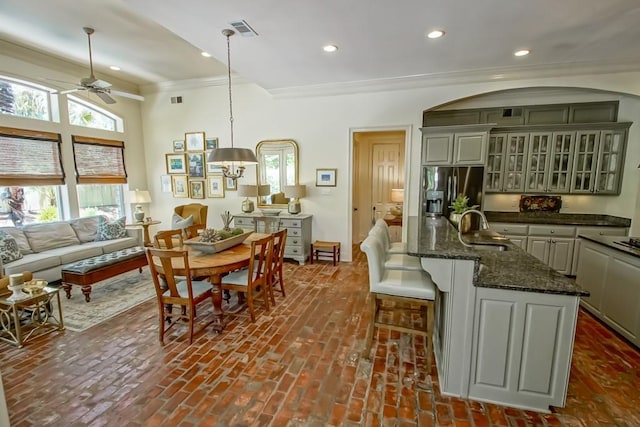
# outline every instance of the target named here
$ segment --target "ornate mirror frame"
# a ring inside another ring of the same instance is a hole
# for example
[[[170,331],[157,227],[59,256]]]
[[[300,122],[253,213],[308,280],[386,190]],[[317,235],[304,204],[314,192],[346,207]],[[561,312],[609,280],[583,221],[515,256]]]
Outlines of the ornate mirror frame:
[[[271,194],[268,196],[258,196],[258,207],[263,208],[286,209],[289,199],[284,197],[284,185],[298,185],[299,160],[298,155],[298,146],[294,140],[266,140],[258,143],[256,147],[256,156],[258,159],[258,164],[256,167],[257,185],[271,184]],[[284,164],[285,168],[279,167]]]

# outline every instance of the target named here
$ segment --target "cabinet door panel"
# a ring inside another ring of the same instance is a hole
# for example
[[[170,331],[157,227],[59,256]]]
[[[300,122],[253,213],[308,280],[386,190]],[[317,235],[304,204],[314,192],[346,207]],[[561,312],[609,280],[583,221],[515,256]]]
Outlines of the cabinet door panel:
[[[492,134],[489,138],[487,153],[487,162],[485,170],[485,191],[503,191],[503,183],[504,159],[505,155],[507,134]]]
[[[637,264],[628,262],[625,258],[612,257],[609,262],[609,268],[607,269],[606,282],[607,286],[603,304],[603,310],[606,317],[614,322],[621,328],[623,333],[633,341],[637,341],[639,337],[640,307],[640,268]]]
[[[453,145],[453,134],[446,134],[442,135],[425,135],[423,139],[423,164],[443,165],[452,163]]]
[[[544,192],[547,191],[547,183],[546,178],[549,167],[552,133],[531,133],[530,137],[526,176],[526,191]]]
[[[527,252],[546,264],[548,262],[550,243],[550,238],[546,237],[535,237],[529,236],[527,246]]]
[[[575,132],[566,132],[564,133],[558,132],[553,134],[549,166],[549,175],[546,190],[550,192],[568,192],[570,188],[571,173],[572,167],[573,157],[575,149]]]
[[[562,274],[570,274],[573,258],[574,238],[553,238],[551,241],[549,260],[548,265]]]
[[[484,165],[485,161],[486,145],[486,133],[477,133],[456,133],[454,137],[454,153],[453,164],[479,164]]]
[[[597,171],[596,192],[603,194],[614,194],[618,193],[619,187],[619,181],[621,174],[623,156],[625,131],[602,131],[600,138],[600,144]]]
[[[511,351],[514,322],[514,302],[509,302],[486,299],[481,301],[478,328],[479,332],[477,351],[476,373],[474,383],[506,389],[508,385],[508,370],[510,366],[508,358]]]
[[[519,236],[505,235],[512,243],[520,248],[525,251],[527,250],[527,243],[528,239],[527,237]]]
[[[576,193],[588,193],[593,192],[595,181],[595,174],[597,165],[600,131],[588,131],[586,132],[577,132],[576,137],[576,148],[574,156],[574,164],[571,187],[571,192]]]
[[[599,313],[602,309],[602,305],[604,289],[608,266],[609,256],[602,246],[583,241],[580,246],[580,250],[576,275],[576,283],[591,294],[587,297],[582,297],[582,300],[588,304]]]
[[[525,185],[526,159],[529,142],[529,134],[508,134],[505,150],[505,163],[503,177],[503,185],[504,191],[511,192],[520,192],[524,191]]]

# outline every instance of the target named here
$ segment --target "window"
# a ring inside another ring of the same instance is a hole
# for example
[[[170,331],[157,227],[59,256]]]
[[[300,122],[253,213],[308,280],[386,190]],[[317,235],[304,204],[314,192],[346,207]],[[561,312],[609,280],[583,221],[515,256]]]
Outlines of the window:
[[[122,121],[116,116],[96,106],[92,105],[77,98],[69,96],[68,99],[69,123],[73,125],[106,130],[114,131],[118,130],[118,123],[120,123],[120,130],[122,127]]]
[[[59,204],[60,196],[60,186],[10,186],[1,188],[0,197],[0,226],[20,226],[31,223],[55,221],[62,218]]]
[[[78,200],[81,217],[102,214],[112,219],[124,216],[124,201],[122,184],[128,182],[124,162],[124,142],[120,141],[87,137],[72,135],[74,155],[76,167],[76,177],[78,184]]]
[[[43,87],[6,77],[0,77],[0,113],[5,114],[36,119],[51,121],[50,104],[50,92]]]

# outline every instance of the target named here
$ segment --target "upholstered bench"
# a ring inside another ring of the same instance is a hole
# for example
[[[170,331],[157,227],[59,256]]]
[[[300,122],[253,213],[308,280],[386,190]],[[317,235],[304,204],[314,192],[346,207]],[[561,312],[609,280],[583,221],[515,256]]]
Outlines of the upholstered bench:
[[[90,301],[91,286],[96,283],[129,271],[138,268],[142,273],[142,267],[148,264],[144,247],[137,246],[89,258],[63,266],[61,271],[62,277],[62,286],[66,293],[67,299],[71,298],[71,291],[72,285],[82,286],[82,291],[85,296],[86,303]]]

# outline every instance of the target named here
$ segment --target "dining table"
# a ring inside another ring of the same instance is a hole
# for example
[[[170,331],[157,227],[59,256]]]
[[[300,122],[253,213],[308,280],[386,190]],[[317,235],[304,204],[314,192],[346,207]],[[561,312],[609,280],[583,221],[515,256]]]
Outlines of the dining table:
[[[212,328],[218,332],[222,332],[225,326],[223,309],[222,304],[222,277],[228,273],[248,266],[251,259],[251,242],[267,236],[269,234],[259,233],[251,233],[242,243],[227,249],[214,253],[207,253],[185,244],[182,248],[189,252],[188,257],[189,268],[191,277],[195,277],[208,276],[213,287],[213,303],[214,307],[213,311],[214,319],[212,323]],[[184,266],[173,263],[174,274],[183,276],[187,275]]]

